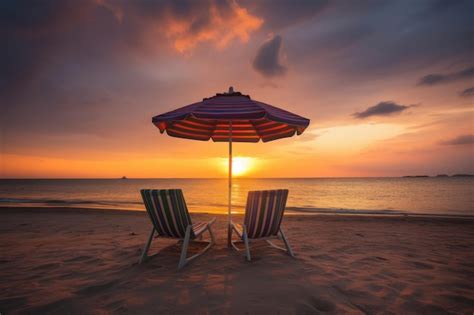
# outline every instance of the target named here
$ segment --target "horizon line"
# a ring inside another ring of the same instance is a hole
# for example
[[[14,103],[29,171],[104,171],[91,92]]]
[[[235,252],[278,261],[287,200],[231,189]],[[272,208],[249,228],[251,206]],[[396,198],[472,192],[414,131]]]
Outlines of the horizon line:
[[[0,180],[118,180],[134,180],[157,179],[221,179],[225,180],[229,177],[128,177],[124,178],[120,177],[0,177]],[[322,176],[300,177],[233,177],[233,179],[316,179],[341,178],[339,179],[348,178],[423,178],[430,177],[428,178],[445,177],[458,177],[460,175],[469,177],[470,176],[474,176],[473,174],[456,173],[451,175],[444,174],[430,175],[411,175],[389,176]]]

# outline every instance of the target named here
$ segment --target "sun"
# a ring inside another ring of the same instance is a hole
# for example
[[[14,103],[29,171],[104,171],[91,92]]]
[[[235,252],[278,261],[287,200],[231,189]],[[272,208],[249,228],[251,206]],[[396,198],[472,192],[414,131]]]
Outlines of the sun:
[[[238,176],[244,175],[246,173],[251,169],[252,165],[252,158],[246,157],[237,157],[233,159],[232,164],[232,171],[233,175]]]
[[[244,175],[249,172],[248,171],[252,169],[254,165],[254,159],[250,157],[234,157],[232,161],[232,175],[237,177],[240,176]],[[222,162],[223,170],[228,171],[228,159],[223,159]]]

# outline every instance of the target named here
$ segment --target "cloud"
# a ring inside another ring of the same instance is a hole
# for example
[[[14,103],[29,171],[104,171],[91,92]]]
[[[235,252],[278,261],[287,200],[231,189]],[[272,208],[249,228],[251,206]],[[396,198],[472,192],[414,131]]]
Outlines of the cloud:
[[[251,0],[240,0],[239,3],[245,7],[251,12],[256,14],[264,18],[265,22],[263,26],[266,29],[272,31],[279,30],[293,26],[309,20],[315,17],[327,7],[329,3],[329,0],[296,0],[292,1],[280,0],[261,0],[257,1]]]
[[[309,141],[313,141],[317,139],[322,136],[323,133],[319,134],[319,133],[312,132],[308,132],[308,131],[303,134],[305,136],[300,137],[299,141],[305,142]]]
[[[467,0],[453,1],[334,1],[329,3],[313,17],[309,19],[303,16],[298,16],[299,20],[292,22],[291,27],[279,32],[285,37],[285,49],[292,60],[298,60],[298,65],[303,65],[306,70],[320,73],[329,71],[334,75],[343,73],[346,78],[355,77],[359,80],[405,73],[414,69],[431,69],[434,64],[450,65],[448,64],[471,65],[474,48],[472,21],[472,13],[474,9],[474,2]],[[287,15],[291,17],[293,9],[288,7]],[[267,15],[262,15],[263,19],[268,20]],[[408,8],[410,13],[406,14]]]
[[[472,88],[468,88],[460,92],[459,95],[462,97],[469,97],[474,96],[474,87],[470,87]]]
[[[370,107],[363,111],[354,113],[353,116],[358,119],[362,119],[373,116],[389,116],[395,114],[400,113],[406,110],[411,107],[413,107],[416,105],[401,105],[391,101],[384,101]]]
[[[116,62],[118,67],[131,60],[138,60],[135,55],[151,54],[157,59],[169,51],[190,54],[199,44],[208,43],[218,48],[223,48],[235,40],[245,43],[249,38],[263,23],[263,19],[251,14],[234,0],[207,0],[197,1],[175,0],[151,1],[146,0],[128,1],[88,0],[41,1],[30,3],[20,1],[0,1],[0,44],[2,48],[0,54],[0,96],[13,93],[34,80],[37,74],[62,62],[66,65],[75,64],[80,65],[94,63],[101,65]]]
[[[440,74],[431,74],[424,76],[419,80],[418,85],[423,86],[430,86],[447,83],[454,81],[460,80],[467,79],[474,77],[474,67],[470,67],[463,70],[456,72],[452,73]]]
[[[463,145],[474,144],[474,135],[470,134],[471,135],[461,135],[457,137],[450,140],[442,141],[441,140],[440,144],[445,145]]]
[[[200,42],[209,42],[214,43],[216,47],[222,48],[227,46],[232,40],[237,39],[244,43],[248,41],[250,34],[260,28],[263,22],[262,19],[252,15],[244,8],[239,6],[235,0],[227,1],[210,1],[204,11],[200,14],[182,17],[174,15],[167,16],[161,28],[169,38],[173,40],[175,49],[182,53],[188,52],[196,47]],[[203,3],[199,2],[200,6]]]
[[[281,64],[281,48],[282,40],[281,36],[277,35],[271,39],[265,42],[259,49],[255,58],[253,62],[253,68],[264,76],[267,77],[272,77],[284,75],[286,72],[286,67]]]
[[[237,39],[244,43],[248,41],[251,34],[260,28],[263,23],[263,19],[251,14],[234,0],[206,0],[198,1],[176,0],[151,1],[145,0],[118,2],[103,0],[98,0],[100,4],[113,12],[120,22],[136,32],[138,36],[149,42],[152,37],[155,44],[163,34],[178,52],[189,53],[200,44],[208,42],[219,48],[225,47],[232,41]]]

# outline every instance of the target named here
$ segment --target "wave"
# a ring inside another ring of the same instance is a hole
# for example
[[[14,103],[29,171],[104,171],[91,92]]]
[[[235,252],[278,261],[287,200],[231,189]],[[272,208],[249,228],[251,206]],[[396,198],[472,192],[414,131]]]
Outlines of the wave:
[[[128,210],[145,210],[142,201],[104,200],[80,200],[76,199],[66,200],[62,199],[28,198],[10,198],[0,197],[0,205],[21,207],[30,206],[77,208]],[[335,214],[358,215],[404,215],[427,216],[451,216],[474,217],[469,214],[445,214],[423,213],[414,213],[409,211],[386,209],[358,209],[336,208],[330,208],[287,206],[286,209],[288,214]],[[204,203],[187,202],[188,206],[192,212],[226,213],[228,204],[216,203]],[[234,213],[244,213],[245,205],[241,204],[233,204],[232,207]]]
[[[285,211],[304,213],[304,212],[311,213],[345,214],[399,214],[399,215],[409,213],[401,210],[381,209],[383,210],[373,209],[355,209],[333,208],[328,208],[312,207],[304,206],[306,207],[291,206],[287,206]],[[208,207],[220,208],[226,210],[229,204],[219,204],[215,203],[213,204],[202,204],[188,203],[188,206],[194,206],[203,208]],[[233,204],[231,209],[235,210],[238,209],[243,211],[245,209],[245,205]]]
[[[379,209],[375,210],[365,209],[353,209],[333,208],[329,208],[307,207],[293,207],[289,206],[291,207],[286,207],[286,210],[298,212],[308,212],[315,213],[313,212],[322,213],[328,213],[335,214],[333,213],[350,214],[397,214],[399,215],[404,214],[408,214],[408,212],[400,210]]]
[[[0,198],[0,203],[17,204],[31,204],[50,205],[54,206],[55,205],[63,206],[84,205],[109,206],[132,205],[142,205],[142,202],[126,201],[115,201],[101,200],[97,201],[93,200],[75,200],[53,199],[46,199],[40,198],[36,199],[26,198]]]

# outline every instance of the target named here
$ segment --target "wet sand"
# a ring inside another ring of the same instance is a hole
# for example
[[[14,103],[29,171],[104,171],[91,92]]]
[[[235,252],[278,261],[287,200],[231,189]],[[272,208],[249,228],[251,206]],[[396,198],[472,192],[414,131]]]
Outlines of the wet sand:
[[[313,215],[291,215],[284,218],[283,227],[297,257],[293,259],[262,241],[252,244],[252,262],[247,262],[242,253],[226,248],[226,217],[219,215],[213,227],[218,242],[209,252],[177,271],[180,249],[174,240],[154,239],[150,253],[152,257],[142,265],[136,264],[151,227],[145,212],[37,208],[11,209],[0,208],[0,314],[30,313],[77,314],[129,313],[138,314],[304,314],[330,313],[371,314],[377,313],[418,314],[472,313],[474,309],[474,220],[449,218]],[[192,214],[193,221],[206,220],[214,216],[204,214]],[[190,254],[202,245],[197,244],[190,247]],[[235,216],[234,221],[242,221],[242,216]]]

